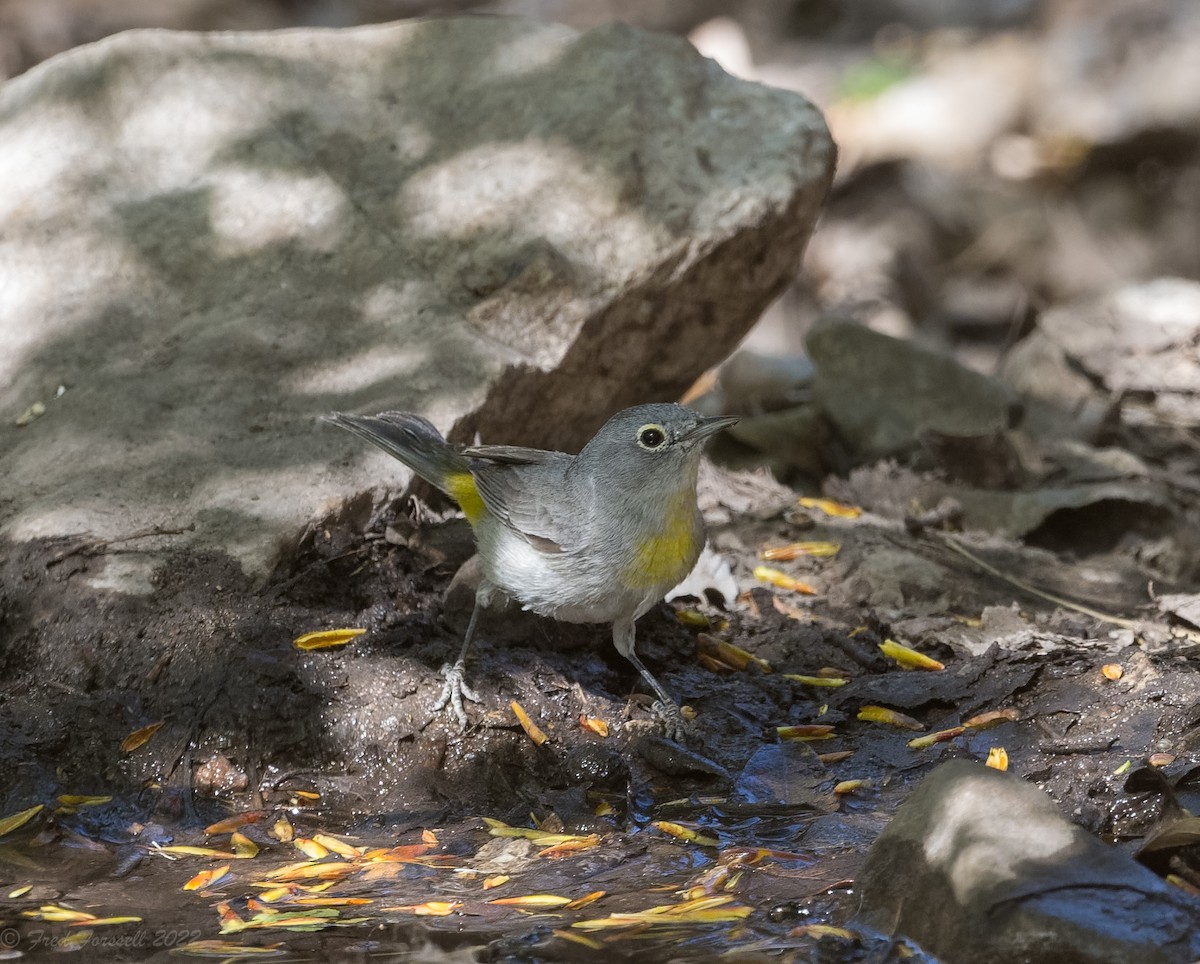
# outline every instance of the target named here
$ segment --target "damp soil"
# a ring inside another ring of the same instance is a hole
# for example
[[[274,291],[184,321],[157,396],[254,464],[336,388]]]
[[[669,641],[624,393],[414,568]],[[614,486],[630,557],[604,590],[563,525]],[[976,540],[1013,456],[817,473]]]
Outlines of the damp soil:
[[[1200,680],[1191,645],[1165,628],[1147,635],[1025,594],[928,538],[887,522],[773,515],[718,525],[712,540],[743,578],[763,546],[802,539],[838,541],[839,554],[785,566],[821,589],[815,597],[764,585],[726,602],[714,596],[662,605],[639,621],[638,652],[667,688],[696,712],[688,746],[663,741],[637,673],[614,650],[604,627],[565,626],[512,611],[489,616],[467,670],[480,697],[465,732],[432,706],[440,689],[439,667],[456,653],[471,594],[451,582],[472,548],[461,519],[415,522],[387,514],[362,531],[347,523],[319,529],[274,577],[254,585],[227,557],[177,554],[155,569],[153,590],[137,597],[103,589],[106,567],[130,563],[138,548],[63,541],[6,546],[0,607],[0,818],[43,804],[29,822],[0,838],[0,952],[35,959],[73,946],[92,960],[178,959],[179,951],[289,960],[572,959],[703,960],[728,950],[786,960],[898,960],[910,951],[866,934],[824,933],[810,924],[845,925],[858,910],[854,881],[869,845],[917,781],[941,760],[1006,751],[1011,767],[1051,792],[1073,820],[1131,850],[1161,815],[1162,795],[1125,789],[1126,773],[1154,753],[1166,774],[1200,751]],[[1126,561],[1076,563],[1009,545],[987,557],[1065,593],[1137,615],[1146,583]],[[915,750],[915,731],[858,719],[864,704],[902,711],[930,734],[999,708],[1015,717]],[[878,644],[895,636],[944,663],[942,672],[905,671],[882,655]],[[346,626],[367,630],[344,647],[302,653],[292,643],[302,633]],[[355,851],[317,853],[318,872],[286,869],[307,857],[296,846],[320,834]],[[237,814],[257,855],[233,859],[229,833],[204,830]],[[604,892],[570,907],[494,904],[496,898],[542,895],[574,900]],[[603,918],[706,899],[662,920]],[[114,924],[55,919],[55,910],[138,919]],[[779,726],[829,725],[811,740],[781,740]],[[549,737],[538,746],[515,718],[515,700]],[[184,888],[200,871],[228,865],[225,877]],[[846,685],[816,686],[787,677],[833,675]],[[150,740],[130,749],[129,735],[161,721]],[[215,855],[163,852],[178,845],[213,848]],[[757,660],[713,648],[730,642]]]

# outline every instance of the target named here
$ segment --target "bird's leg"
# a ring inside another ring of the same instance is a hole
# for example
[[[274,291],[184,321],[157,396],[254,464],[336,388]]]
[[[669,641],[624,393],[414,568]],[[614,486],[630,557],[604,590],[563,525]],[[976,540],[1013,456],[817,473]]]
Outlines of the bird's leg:
[[[432,708],[436,713],[449,705],[461,728],[465,729],[468,722],[463,705],[463,697],[477,703],[482,699],[465,683],[465,661],[476,630],[481,613],[488,605],[492,596],[492,587],[485,581],[480,584],[477,590],[473,609],[458,658],[453,665],[445,664],[441,667],[441,673],[444,679],[444,685]]]
[[[668,695],[666,691],[640,660],[635,651],[635,632],[633,620],[614,622],[613,627],[613,640],[618,651],[630,661],[657,696],[653,709],[663,722],[665,735],[672,740],[683,741],[689,734],[690,729],[683,717],[679,705]]]

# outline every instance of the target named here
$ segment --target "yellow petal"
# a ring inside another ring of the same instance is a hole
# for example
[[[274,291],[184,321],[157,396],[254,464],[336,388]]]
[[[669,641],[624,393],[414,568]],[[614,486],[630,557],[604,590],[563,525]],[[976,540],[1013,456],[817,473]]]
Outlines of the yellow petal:
[[[235,831],[230,838],[230,843],[233,848],[234,853],[241,859],[250,859],[258,855],[260,849],[256,843],[248,837],[239,832]]]
[[[32,890],[32,885],[24,885],[15,889],[8,893],[8,899],[17,899],[26,895]]]
[[[830,925],[820,924],[810,924],[797,927],[791,932],[793,936],[807,936],[815,938],[835,937],[847,940],[856,940],[856,935],[847,929]]]
[[[891,640],[887,640],[879,646],[882,653],[887,657],[895,661],[901,668],[931,671],[940,671],[945,669],[944,664],[916,650]]]
[[[581,727],[602,737],[608,737],[610,730],[608,723],[604,720],[599,718],[586,716],[581,714],[579,720]]]
[[[847,684],[849,680],[841,677],[829,677],[811,676],[792,674],[783,674],[783,678],[788,679],[801,684],[817,687],[829,687],[834,688],[843,686]]]
[[[958,726],[936,732],[907,742],[909,747],[915,749],[921,749],[929,747],[941,742],[945,742],[962,735],[965,731],[965,726]]]
[[[571,903],[571,898],[548,894],[534,894],[520,896],[492,899],[490,903],[500,905],[527,908],[550,909],[559,908]]]
[[[306,861],[289,865],[273,870],[265,875],[267,879],[281,881],[311,879],[325,879],[341,877],[362,866],[361,865],[347,862],[335,862],[313,863]]]
[[[552,858],[596,848],[600,842],[600,834],[591,834],[586,836],[581,836],[548,845],[538,853],[538,857]],[[533,842],[537,843],[542,838],[538,838]]]
[[[872,780],[862,779],[853,779],[842,781],[835,785],[833,792],[837,795],[848,795],[864,789],[870,789],[873,785]]]
[[[263,819],[268,815],[266,811],[256,810],[239,813],[207,826],[204,831],[208,836],[230,833],[248,824],[255,823]]]
[[[0,836],[8,834],[24,825],[41,811],[44,805],[40,804],[25,810],[11,815],[0,820]]]
[[[184,884],[182,889],[186,891],[193,891],[205,889],[229,873],[230,866],[229,864],[199,872],[191,878]]]
[[[320,860],[329,855],[331,851],[321,844],[310,838],[296,838],[293,842],[294,847],[312,860]]]
[[[112,800],[111,796],[60,795],[59,795],[58,800],[61,805],[68,807],[80,807],[104,804]]]
[[[796,542],[784,546],[765,548],[760,552],[760,557],[766,561],[791,561],[804,556],[817,558],[834,556],[840,551],[841,543],[813,541],[815,542]]]
[[[604,944],[597,940],[587,937],[583,935],[560,929],[554,929],[552,934],[565,940],[575,943],[593,950],[600,950],[604,949]]]
[[[482,884],[483,890],[492,889],[508,882],[512,878],[508,875],[502,874],[485,878]]]
[[[272,829],[272,835],[282,842],[286,843],[291,842],[294,838],[294,829],[285,816],[280,816],[276,821]]]
[[[816,508],[828,515],[843,518],[859,518],[862,514],[863,509],[853,506],[845,505],[829,499],[803,497],[797,500],[800,506],[806,508]]]
[[[919,731],[924,730],[925,726],[913,718],[897,711],[874,705],[863,705],[858,712],[857,718],[862,721],[881,723],[902,728]]]
[[[315,833],[312,838],[314,842],[341,856],[351,859],[361,856],[363,851],[340,839],[327,834]]]
[[[810,585],[787,574],[780,570],[765,566],[756,566],[753,571],[754,577],[760,581],[776,587],[809,595],[815,595],[818,591]]]
[[[606,896],[606,891],[598,890],[573,900],[565,906],[565,909],[571,910],[578,909],[591,904]]]
[[[677,823],[666,821],[652,821],[652,825],[662,832],[674,837],[702,846],[714,847],[719,846],[719,841],[711,837],[700,834],[695,830]]]
[[[462,902],[442,901],[428,901],[421,904],[390,907],[381,908],[385,911],[396,911],[409,912],[421,916],[447,916],[453,913],[462,906]]]
[[[977,715],[967,720],[962,725],[969,729],[984,730],[997,726],[1007,722],[1016,722],[1019,718],[1019,711],[1010,708],[992,711]]]
[[[345,628],[313,632],[301,635],[293,641],[293,646],[298,650],[305,652],[344,646],[357,637],[365,634],[368,630],[361,628]]]
[[[169,846],[155,846],[153,851],[157,852],[177,855],[225,858],[233,858],[237,855],[232,852],[205,847],[182,845],[171,845]]]
[[[1111,681],[1115,681],[1121,679],[1123,675],[1123,669],[1121,664],[1106,664],[1101,667],[1101,672],[1104,677]]]
[[[986,766],[1002,771],[1008,771],[1008,755],[1005,749],[1001,747],[992,747],[989,751],[986,762]]]
[[[830,739],[834,738],[834,726],[826,724],[806,724],[802,725],[781,726],[776,727],[778,737],[782,740],[810,741]]]
[[[703,613],[694,609],[682,609],[676,611],[676,616],[679,622],[686,626],[703,629],[709,628],[709,621],[707,616]]]

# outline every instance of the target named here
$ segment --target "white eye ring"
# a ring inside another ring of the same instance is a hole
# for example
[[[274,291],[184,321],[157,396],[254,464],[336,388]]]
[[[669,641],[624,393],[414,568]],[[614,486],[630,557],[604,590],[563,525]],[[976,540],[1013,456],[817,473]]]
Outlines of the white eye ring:
[[[653,451],[662,447],[667,441],[667,433],[663,426],[656,423],[648,423],[639,429],[637,437],[637,444],[642,448]]]

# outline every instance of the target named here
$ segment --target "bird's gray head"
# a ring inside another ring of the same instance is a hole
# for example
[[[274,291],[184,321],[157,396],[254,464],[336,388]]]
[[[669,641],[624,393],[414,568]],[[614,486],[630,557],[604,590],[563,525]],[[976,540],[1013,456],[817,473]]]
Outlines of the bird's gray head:
[[[731,417],[707,417],[681,405],[670,403],[654,403],[635,406],[617,413],[604,424],[580,454],[580,460],[590,471],[633,484],[652,478],[667,481],[677,476],[678,484],[690,479],[694,485],[694,469],[698,465],[703,441],[739,420]]]

